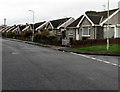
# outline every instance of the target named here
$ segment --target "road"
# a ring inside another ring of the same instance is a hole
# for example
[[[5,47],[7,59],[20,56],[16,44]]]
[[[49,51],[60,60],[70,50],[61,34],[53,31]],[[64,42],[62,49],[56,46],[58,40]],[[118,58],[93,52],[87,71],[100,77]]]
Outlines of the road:
[[[7,40],[3,40],[2,49],[3,47],[2,57],[3,61],[2,62],[2,78],[2,86],[3,90],[117,90],[118,88],[118,67],[113,65],[102,62],[97,62],[99,61],[91,59],[83,56],[72,54],[73,53],[62,52],[48,48],[32,45],[21,42]],[[112,56],[109,58],[117,58]]]

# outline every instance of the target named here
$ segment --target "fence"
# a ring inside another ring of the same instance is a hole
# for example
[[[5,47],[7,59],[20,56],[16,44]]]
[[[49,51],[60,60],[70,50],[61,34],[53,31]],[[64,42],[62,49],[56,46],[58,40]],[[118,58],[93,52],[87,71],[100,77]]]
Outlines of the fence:
[[[87,40],[83,40],[73,41],[72,47],[82,47],[91,46],[102,45],[106,45],[107,43],[107,39],[91,39]],[[110,41],[110,44],[120,44],[120,38],[116,38],[116,39],[111,38],[109,41]]]

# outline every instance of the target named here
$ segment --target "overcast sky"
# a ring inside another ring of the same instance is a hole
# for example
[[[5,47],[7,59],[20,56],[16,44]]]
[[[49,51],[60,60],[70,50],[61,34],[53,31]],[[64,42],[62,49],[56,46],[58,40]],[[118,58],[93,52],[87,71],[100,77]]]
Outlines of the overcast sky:
[[[107,1],[109,0],[0,0],[0,25],[2,25],[4,21],[3,21],[5,17],[7,20],[7,25],[22,24],[28,23],[32,23],[32,12],[28,11],[29,10],[34,10],[35,12],[35,22],[49,21],[50,20],[57,19],[65,17],[72,17],[77,18],[83,14],[86,13],[84,12],[90,10],[99,11],[103,11],[104,9],[103,4],[104,5],[106,5],[106,7],[105,9],[107,9]],[[110,9],[113,9],[118,8],[118,4],[119,0],[110,0]]]

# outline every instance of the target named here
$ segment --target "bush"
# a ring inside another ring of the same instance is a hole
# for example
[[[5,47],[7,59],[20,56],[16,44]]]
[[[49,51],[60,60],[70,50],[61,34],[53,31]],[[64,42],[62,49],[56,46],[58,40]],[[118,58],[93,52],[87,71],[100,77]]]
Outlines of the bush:
[[[34,41],[37,42],[39,42],[40,38],[41,40],[41,35],[40,34],[36,34],[34,37]]]
[[[5,34],[7,35],[6,36],[9,38],[13,38],[17,35],[13,32],[9,32]]]
[[[57,37],[53,36],[50,35],[46,37],[50,40],[57,39],[55,38]]]
[[[29,38],[30,37],[32,36],[32,31],[30,29],[28,32],[27,30],[24,34],[24,36]]]
[[[2,37],[5,37],[6,36],[5,33],[2,33]]]
[[[36,34],[34,37],[34,42],[38,42],[44,44],[55,45],[59,46],[57,45],[61,45],[61,43],[55,36],[47,35],[40,34]]]
[[[44,30],[41,32],[41,36],[45,37],[49,35],[49,31],[48,30]]]

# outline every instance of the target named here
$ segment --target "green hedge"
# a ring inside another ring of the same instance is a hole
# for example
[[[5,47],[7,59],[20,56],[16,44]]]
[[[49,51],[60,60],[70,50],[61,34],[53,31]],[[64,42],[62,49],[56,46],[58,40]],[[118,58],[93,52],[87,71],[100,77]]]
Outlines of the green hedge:
[[[56,45],[61,45],[61,41],[56,38],[55,36],[47,35],[47,36],[39,34],[36,34],[34,37],[34,42],[42,43],[43,44]]]

